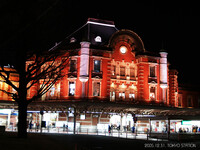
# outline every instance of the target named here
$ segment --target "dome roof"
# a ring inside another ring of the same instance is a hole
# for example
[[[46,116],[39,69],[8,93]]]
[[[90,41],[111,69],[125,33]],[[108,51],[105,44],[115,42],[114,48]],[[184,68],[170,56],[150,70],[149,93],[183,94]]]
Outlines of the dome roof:
[[[134,32],[130,30],[124,29],[120,30],[119,30],[114,33],[111,37],[109,41],[109,47],[114,48],[114,47],[118,42],[123,41],[129,44],[133,49],[135,51],[145,52],[145,50],[143,42],[139,36]]]

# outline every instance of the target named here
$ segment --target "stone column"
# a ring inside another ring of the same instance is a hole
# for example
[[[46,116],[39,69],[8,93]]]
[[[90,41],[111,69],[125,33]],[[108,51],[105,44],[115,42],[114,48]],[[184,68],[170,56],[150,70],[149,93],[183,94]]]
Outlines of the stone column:
[[[160,52],[160,57],[161,55],[160,62],[160,85],[162,92],[162,101],[165,103],[167,103],[167,99],[166,94],[168,85],[167,82],[168,74],[167,70],[168,72],[167,65],[167,54],[169,53],[165,52]]]
[[[90,43],[88,42],[82,42],[80,43],[81,45],[80,62],[80,76],[79,78],[82,83],[82,97],[84,98],[86,96],[85,93],[85,84],[88,80],[89,76],[89,52],[90,48],[89,50]]]

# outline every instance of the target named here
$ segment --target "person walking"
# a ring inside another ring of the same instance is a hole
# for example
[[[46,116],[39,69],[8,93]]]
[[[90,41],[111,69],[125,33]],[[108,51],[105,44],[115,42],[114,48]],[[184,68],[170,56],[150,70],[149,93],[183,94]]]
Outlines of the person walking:
[[[108,128],[109,136],[111,133],[111,126],[109,124]]]

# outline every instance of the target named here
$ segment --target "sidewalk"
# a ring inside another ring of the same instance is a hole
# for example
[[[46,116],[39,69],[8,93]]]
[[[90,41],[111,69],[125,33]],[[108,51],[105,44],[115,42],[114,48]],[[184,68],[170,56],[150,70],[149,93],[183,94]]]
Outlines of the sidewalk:
[[[2,150],[6,149],[7,150],[19,150],[17,149],[24,150],[76,150],[92,150],[99,149],[103,150],[106,149],[113,150],[111,149],[119,150],[123,149],[124,150],[132,148],[137,146],[137,149],[143,149],[144,147],[145,141],[143,140],[126,139],[122,138],[110,137],[106,136],[88,135],[75,135],[69,134],[41,133],[28,133],[28,137],[27,139],[23,139],[17,138],[17,133],[15,132],[7,132],[2,136],[0,136],[0,146]]]

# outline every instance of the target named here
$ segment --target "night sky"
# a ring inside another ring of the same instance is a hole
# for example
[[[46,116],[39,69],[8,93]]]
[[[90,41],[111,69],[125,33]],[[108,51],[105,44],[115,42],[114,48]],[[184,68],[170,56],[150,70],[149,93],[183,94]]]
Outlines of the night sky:
[[[170,63],[170,67],[179,70],[179,83],[196,84],[200,84],[198,72],[199,64],[199,36],[197,35],[199,31],[199,6],[198,1],[193,0],[187,1],[154,0],[110,1],[99,0],[95,1],[60,0],[59,0],[8,0],[0,0],[0,48],[1,52],[24,50],[48,50],[57,42],[61,41],[71,33],[86,23],[88,17],[110,20],[114,21],[117,28],[120,29],[130,29],[137,33],[143,40],[146,50],[149,51],[159,52],[160,49],[164,49],[168,51],[168,59]]]

